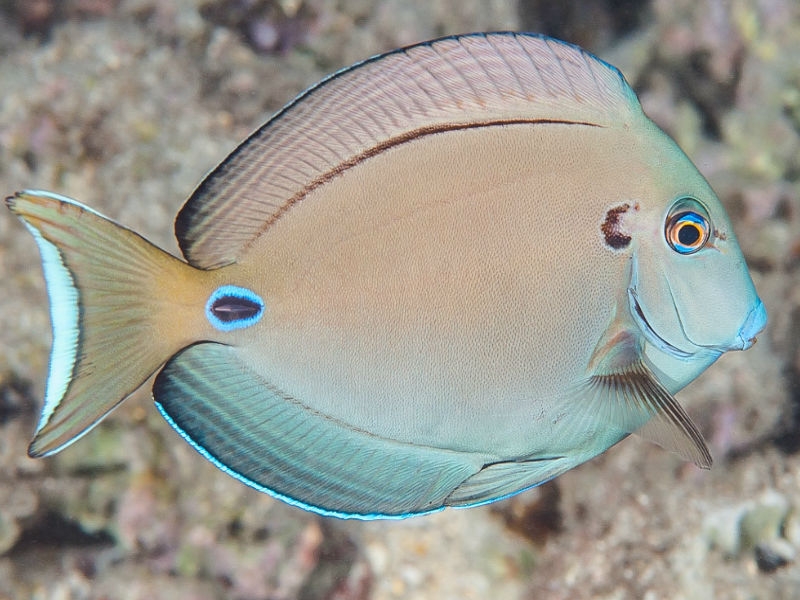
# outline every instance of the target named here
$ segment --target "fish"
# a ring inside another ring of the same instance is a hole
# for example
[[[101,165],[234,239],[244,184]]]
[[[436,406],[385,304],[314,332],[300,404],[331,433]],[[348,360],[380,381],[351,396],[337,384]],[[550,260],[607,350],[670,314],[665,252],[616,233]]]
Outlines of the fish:
[[[180,436],[220,470],[257,490],[321,515],[359,519],[400,518],[492,502],[542,484],[591,459],[634,433],[705,469],[713,461],[701,433],[674,396],[726,351],[748,349],[768,320],[724,207],[702,175],[671,138],[648,118],[622,72],[577,46],[538,34],[499,32],[451,36],[395,50],[336,72],[297,97],[252,134],[205,177],[177,214],[174,230],[183,257],[171,256],[136,233],[69,198],[39,189],[19,192],[5,200],[38,243],[49,299],[53,340],[41,416],[28,451],[31,458],[53,455],[84,435],[151,377],[154,405]]]

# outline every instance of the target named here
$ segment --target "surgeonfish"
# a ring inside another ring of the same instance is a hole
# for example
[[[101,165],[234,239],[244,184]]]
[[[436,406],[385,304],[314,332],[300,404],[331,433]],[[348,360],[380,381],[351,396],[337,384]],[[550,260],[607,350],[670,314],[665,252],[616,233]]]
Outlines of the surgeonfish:
[[[158,410],[186,441],[218,468],[258,490],[320,514],[362,519],[396,518],[491,502],[551,480],[635,433],[706,469],[713,462],[700,432],[673,396],[727,351],[748,349],[767,321],[724,206],[689,159],[643,112],[635,94],[617,69],[573,45],[534,34],[492,33],[449,37],[396,50],[335,73],[296,98],[242,143],[205,178],[176,216],[175,231],[184,259],[176,258],[78,202],[46,191],[20,191],[6,203],[31,231],[40,250],[49,297],[53,339],[43,410],[28,454],[50,456],[85,434],[155,373],[153,396]]]

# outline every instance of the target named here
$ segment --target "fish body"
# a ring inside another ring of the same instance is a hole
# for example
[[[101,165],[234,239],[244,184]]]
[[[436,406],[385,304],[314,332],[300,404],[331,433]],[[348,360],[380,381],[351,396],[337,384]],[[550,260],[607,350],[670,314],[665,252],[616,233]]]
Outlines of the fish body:
[[[635,431],[705,468],[712,460],[697,428],[672,396],[728,350],[748,348],[767,321],[728,218],[709,185],[679,148],[643,114],[635,95],[617,70],[576,47],[542,36],[502,33],[458,36],[421,44],[371,59],[334,75],[302,95],[252,135],[203,181],[175,219],[184,262],[75,202],[46,192],[22,192],[7,200],[39,242],[50,296],[54,341],[43,413],[29,452],[35,456],[53,454],[82,435],[155,372],[154,400],[167,421],[207,459],[249,485],[317,513],[356,518],[400,517],[492,501],[540,484],[597,455]]]

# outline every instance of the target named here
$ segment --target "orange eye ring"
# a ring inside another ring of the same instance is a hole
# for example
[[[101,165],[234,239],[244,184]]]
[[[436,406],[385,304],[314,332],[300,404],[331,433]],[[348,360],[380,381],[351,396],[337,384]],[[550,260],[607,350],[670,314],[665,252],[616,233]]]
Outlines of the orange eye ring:
[[[671,248],[680,254],[693,254],[705,246],[711,234],[711,228],[702,208],[695,200],[687,198],[679,203],[678,210],[668,217],[664,233]],[[692,209],[686,206],[691,201]],[[695,206],[697,203],[697,210],[694,210]]]

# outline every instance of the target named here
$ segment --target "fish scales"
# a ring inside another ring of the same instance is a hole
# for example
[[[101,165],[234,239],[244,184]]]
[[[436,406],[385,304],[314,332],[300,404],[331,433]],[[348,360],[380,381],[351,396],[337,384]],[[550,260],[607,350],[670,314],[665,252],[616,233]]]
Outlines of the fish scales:
[[[285,288],[263,294],[272,313],[250,336],[253,344],[265,338],[282,340],[256,355],[262,372],[279,373],[278,387],[353,425],[409,442],[483,445],[484,436],[499,437],[493,448],[506,458],[531,447],[529,411],[551,413],[569,386],[583,378],[593,347],[611,313],[626,259],[605,251],[598,218],[617,200],[618,190],[590,190],[572,175],[586,171],[570,146],[588,132],[579,127],[571,136],[562,125],[514,126],[431,135],[371,158],[315,191],[281,220],[240,260],[285,274]],[[581,259],[574,270],[563,270],[565,245]],[[451,429],[471,415],[473,430],[466,436]],[[555,189],[570,207],[568,211],[549,202]],[[610,169],[614,154],[605,154],[599,172]],[[488,162],[484,156],[508,155],[508,160]],[[544,156],[534,150],[543,145],[554,150]],[[575,229],[591,231],[589,236],[574,236]],[[460,169],[441,176],[455,163]],[[416,173],[411,180],[397,174]],[[428,431],[422,439],[414,431]],[[508,434],[519,425],[519,435]],[[589,322],[595,330],[587,336]]]

